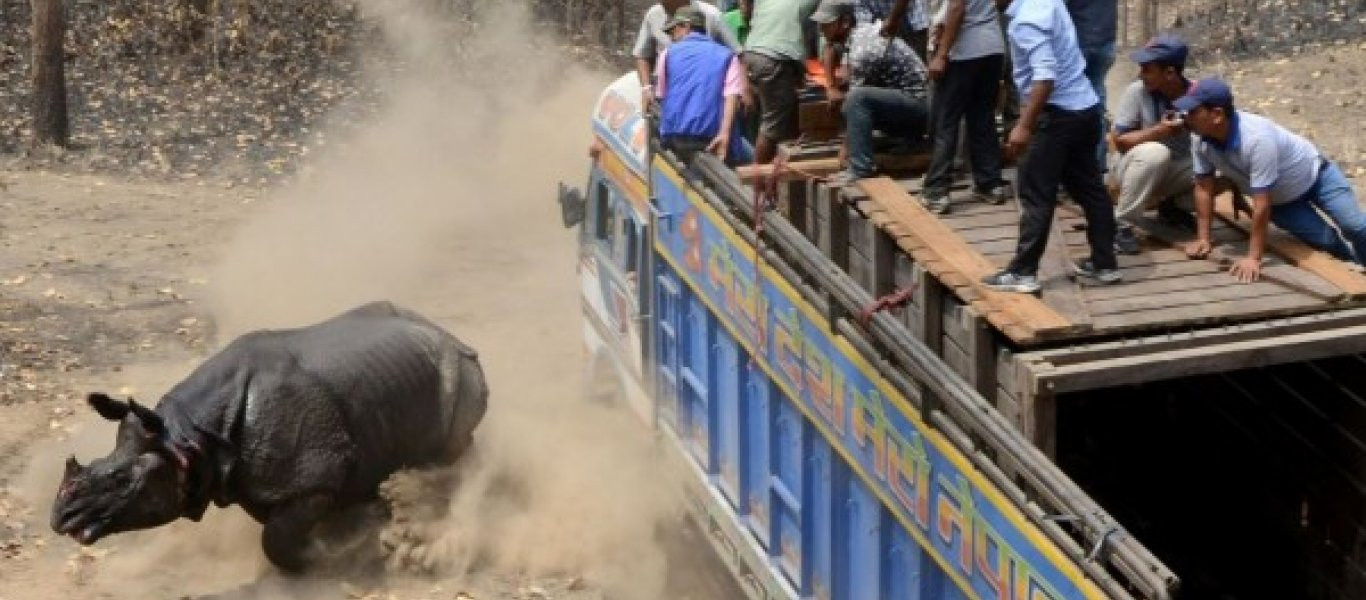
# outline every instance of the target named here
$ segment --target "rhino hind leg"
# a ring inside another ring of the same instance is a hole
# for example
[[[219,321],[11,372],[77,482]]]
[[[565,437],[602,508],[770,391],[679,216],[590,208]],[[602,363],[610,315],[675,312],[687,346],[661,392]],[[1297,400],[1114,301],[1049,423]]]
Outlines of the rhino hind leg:
[[[268,559],[284,573],[299,574],[306,570],[309,565],[309,550],[312,543],[311,535],[315,527],[332,509],[334,503],[332,494],[317,493],[286,501],[272,508],[265,522],[262,538],[263,549]]]

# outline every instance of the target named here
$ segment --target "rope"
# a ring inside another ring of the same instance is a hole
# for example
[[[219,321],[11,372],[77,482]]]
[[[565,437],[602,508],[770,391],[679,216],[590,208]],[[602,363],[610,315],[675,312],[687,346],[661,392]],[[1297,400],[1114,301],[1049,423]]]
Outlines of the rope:
[[[913,284],[907,287],[898,289],[877,299],[863,308],[857,316],[860,326],[866,329],[872,317],[878,312],[889,309],[902,306],[910,300],[917,286]]]

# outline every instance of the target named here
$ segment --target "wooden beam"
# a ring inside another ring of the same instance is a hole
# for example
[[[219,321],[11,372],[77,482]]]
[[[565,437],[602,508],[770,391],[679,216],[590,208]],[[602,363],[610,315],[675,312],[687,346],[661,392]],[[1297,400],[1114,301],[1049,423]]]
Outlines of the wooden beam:
[[[857,184],[881,210],[893,219],[907,235],[898,239],[899,245],[909,250],[916,260],[966,302],[982,301],[985,305],[977,310],[1009,336],[1021,343],[1033,341],[1038,336],[1070,334],[1086,330],[1087,326],[1074,324],[1033,295],[996,292],[982,285],[980,279],[996,271],[997,267],[965,242],[950,228],[931,214],[897,182],[885,177],[862,179]]]
[[[1037,448],[1050,458],[1056,457],[1056,436],[1057,404],[1055,391],[1041,387],[1029,393],[1021,400],[1021,431]]]
[[[1351,298],[1359,298],[1366,297],[1366,276],[1325,252],[1315,250],[1292,235],[1276,229],[1272,229],[1267,232],[1267,246],[1296,266],[1315,274],[1342,290],[1345,295]],[[1248,232],[1251,225],[1240,222],[1233,213],[1232,208],[1220,206],[1216,202],[1216,215],[1232,227]]]
[[[1315,273],[1273,259],[1265,262],[1262,272],[1263,279],[1277,283],[1287,288],[1313,296],[1325,301],[1335,301],[1343,298],[1345,294],[1342,290]],[[1171,247],[1179,249],[1182,244],[1190,240],[1192,236],[1160,221],[1144,218],[1140,223],[1140,227],[1151,236]],[[1211,253],[1208,259],[1223,268],[1230,266],[1238,257],[1232,255],[1229,249],[1223,246],[1218,246]],[[1246,232],[1235,227],[1235,231],[1246,236]]]
[[[825,177],[839,171],[842,167],[837,157],[794,161],[788,162],[782,174],[782,179],[791,179],[807,177]],[[873,158],[880,172],[921,172],[928,168],[930,158],[929,154],[878,154]],[[770,163],[739,166],[736,170],[742,182],[748,184],[761,177],[765,178],[773,176],[774,165]]]
[[[1269,321],[1137,338],[1033,351],[1018,355],[1024,360],[1049,363],[1058,366],[1203,346],[1218,345],[1261,338],[1275,338],[1281,336],[1338,329],[1366,324],[1366,307],[1340,311],[1282,318]]]
[[[1048,390],[1057,393],[1094,389],[1286,363],[1305,361],[1366,351],[1366,324],[1347,327],[1275,336],[1263,336],[1227,343],[1213,344],[1097,360],[1061,366],[1035,363],[1030,369],[1034,389]]]

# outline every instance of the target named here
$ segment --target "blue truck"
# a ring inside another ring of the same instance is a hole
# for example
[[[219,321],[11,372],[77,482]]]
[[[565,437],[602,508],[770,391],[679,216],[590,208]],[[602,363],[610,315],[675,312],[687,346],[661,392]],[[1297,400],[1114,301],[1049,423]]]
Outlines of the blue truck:
[[[684,480],[691,511],[747,596],[756,599],[1163,599],[1177,597],[1183,580],[1060,468],[1057,445],[1081,438],[1058,435],[1058,419],[1091,405],[1080,394],[1107,396],[1157,378],[1210,378],[1229,370],[1338,357],[1362,347],[1357,312],[1326,312],[1315,321],[1287,319],[1259,321],[1257,334],[1240,325],[1193,332],[1177,347],[1171,334],[1076,341],[1078,327],[1020,331],[980,298],[956,297],[932,261],[869,237],[876,220],[833,201],[798,204],[795,196],[837,192],[795,181],[791,203],[778,208],[743,184],[741,176],[707,156],[687,164],[657,146],[639,105],[640,87],[628,74],[606,87],[592,111],[592,165],[584,190],[561,185],[560,199],[565,225],[577,231],[585,349],[593,394],[618,400],[652,429]],[[1210,572],[1195,559],[1196,590],[1221,589],[1226,597],[1353,597],[1332,592],[1282,595],[1278,587],[1199,587]],[[1161,523],[1165,517],[1141,512],[1112,487],[1099,486],[1126,514]],[[876,300],[895,288],[908,293],[919,287],[905,309],[883,310]],[[1318,335],[1291,353],[1257,343],[1297,334]],[[1105,447],[1100,423],[1080,427],[1089,449]],[[1166,552],[1185,557],[1179,537],[1158,528]],[[1218,360],[1173,362],[1172,352],[1207,352]],[[1032,345],[1041,335],[1059,333],[1052,344]],[[1088,332],[1109,323],[1096,315]]]

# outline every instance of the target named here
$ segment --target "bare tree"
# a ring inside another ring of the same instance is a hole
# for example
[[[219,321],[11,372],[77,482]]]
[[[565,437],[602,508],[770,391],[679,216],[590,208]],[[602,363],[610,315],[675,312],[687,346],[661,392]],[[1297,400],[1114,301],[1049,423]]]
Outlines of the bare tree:
[[[64,70],[64,53],[63,44],[66,29],[63,0],[31,0],[32,11],[33,125],[36,142],[54,144],[65,147],[68,141],[69,128]]]

